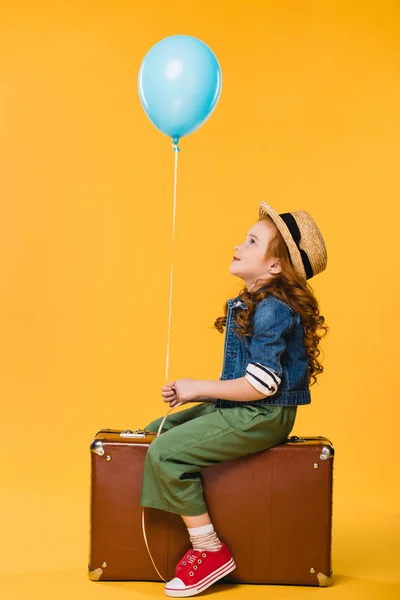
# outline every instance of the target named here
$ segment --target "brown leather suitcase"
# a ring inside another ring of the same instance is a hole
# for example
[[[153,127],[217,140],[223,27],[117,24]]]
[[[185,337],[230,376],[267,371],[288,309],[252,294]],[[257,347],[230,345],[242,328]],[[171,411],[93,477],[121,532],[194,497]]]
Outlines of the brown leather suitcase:
[[[229,547],[237,567],[217,583],[252,583],[326,586],[331,584],[332,566],[331,553],[333,465],[334,451],[331,441],[324,437],[306,437],[290,436],[285,442],[264,451],[207,467],[200,471],[206,503],[217,534]],[[146,539],[154,562],[161,577],[157,573],[149,556],[142,530],[142,508],[139,503],[144,461],[148,447],[158,434],[138,429],[134,431],[103,429],[98,432],[91,444],[91,483],[89,561],[89,579],[97,581],[123,580],[154,581],[173,579],[176,564],[190,547],[189,535],[183,521],[179,515],[147,507],[144,510]]]

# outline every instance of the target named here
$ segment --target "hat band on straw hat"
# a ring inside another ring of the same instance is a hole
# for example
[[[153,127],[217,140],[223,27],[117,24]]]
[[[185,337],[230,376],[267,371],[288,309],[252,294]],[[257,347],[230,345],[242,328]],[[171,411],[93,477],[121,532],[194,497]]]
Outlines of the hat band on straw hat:
[[[285,223],[288,228],[295,243],[301,255],[302,260],[304,268],[306,273],[307,279],[311,278],[314,274],[312,267],[307,254],[299,245],[301,237],[301,233],[299,228],[295,219],[291,213],[282,213],[278,214]]]

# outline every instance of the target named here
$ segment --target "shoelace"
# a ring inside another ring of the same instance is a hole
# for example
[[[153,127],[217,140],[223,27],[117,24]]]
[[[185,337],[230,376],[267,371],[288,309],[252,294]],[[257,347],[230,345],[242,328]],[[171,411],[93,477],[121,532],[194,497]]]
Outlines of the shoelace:
[[[207,556],[206,552],[199,550],[194,550],[192,554],[187,554],[178,565],[178,571],[184,569],[184,570],[192,568],[192,569],[197,570],[202,563],[203,563],[203,559]],[[193,572],[189,574],[194,574]]]
[[[188,560],[191,564],[194,563],[197,559],[196,555],[193,554],[188,556]]]

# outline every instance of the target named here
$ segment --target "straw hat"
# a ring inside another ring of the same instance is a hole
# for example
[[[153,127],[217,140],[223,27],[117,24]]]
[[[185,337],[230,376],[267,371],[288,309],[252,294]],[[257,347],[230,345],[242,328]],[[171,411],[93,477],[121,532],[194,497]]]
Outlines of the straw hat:
[[[305,211],[297,211],[278,214],[270,205],[263,201],[259,205],[259,218],[267,216],[271,217],[286,242],[295,271],[302,275],[305,279],[309,279],[324,270],[327,264],[327,251],[321,232],[313,218]]]

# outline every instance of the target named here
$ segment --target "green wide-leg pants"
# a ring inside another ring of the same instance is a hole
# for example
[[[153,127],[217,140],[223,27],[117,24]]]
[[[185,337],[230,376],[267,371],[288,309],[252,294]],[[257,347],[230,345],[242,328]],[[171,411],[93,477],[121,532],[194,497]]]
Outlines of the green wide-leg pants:
[[[150,444],[146,456],[143,472],[140,505],[159,509],[186,516],[197,516],[207,512],[199,471],[205,467],[267,449],[285,441],[293,428],[298,406],[248,405],[239,404],[233,408],[218,408],[211,402],[204,402],[183,410],[172,412],[167,416],[160,435]],[[148,424],[145,429],[156,433],[164,416],[162,416]]]

